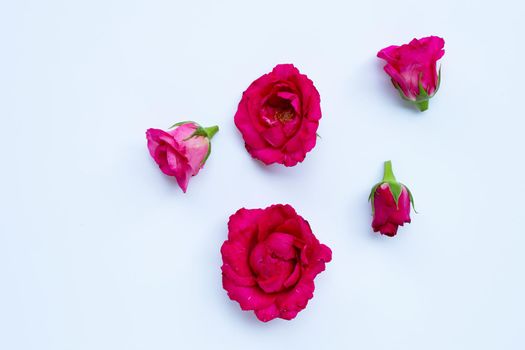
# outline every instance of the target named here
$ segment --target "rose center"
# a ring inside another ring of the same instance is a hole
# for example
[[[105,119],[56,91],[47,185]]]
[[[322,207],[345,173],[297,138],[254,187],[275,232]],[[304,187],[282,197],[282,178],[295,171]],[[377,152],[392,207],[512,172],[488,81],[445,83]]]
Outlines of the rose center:
[[[287,122],[293,119],[295,114],[293,110],[291,109],[287,109],[285,110],[280,110],[276,111],[275,116],[275,118],[281,122]]]
[[[292,121],[296,118],[296,111],[291,101],[285,98],[275,95],[273,95],[266,101],[262,110],[261,116],[264,122],[268,125],[275,125],[275,123],[279,123],[284,124],[288,123]]]
[[[250,265],[255,276],[258,286],[267,293],[272,293],[279,292],[294,285],[300,276],[300,265],[298,261],[298,251],[293,245],[293,239],[290,235],[284,234],[276,234],[274,233],[266,240],[257,244],[252,251],[250,257]]]

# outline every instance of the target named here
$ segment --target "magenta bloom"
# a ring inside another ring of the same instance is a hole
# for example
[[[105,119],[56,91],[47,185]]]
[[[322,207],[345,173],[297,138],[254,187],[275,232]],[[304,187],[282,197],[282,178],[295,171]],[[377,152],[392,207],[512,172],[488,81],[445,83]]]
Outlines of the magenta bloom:
[[[292,64],[279,64],[271,72],[262,76],[253,82],[243,94],[234,118],[235,124],[242,134],[246,148],[252,157],[261,161],[266,164],[279,163],[288,166],[293,166],[304,160],[306,153],[313,149],[316,143],[316,133],[321,116],[320,101],[320,96],[312,81],[305,75],[301,74]]]
[[[150,154],[163,172],[167,175],[175,177],[183,192],[186,192],[189,181],[192,176],[196,175],[204,165],[210,153],[211,149],[210,141],[214,134],[218,131],[218,127],[203,128],[194,122],[182,122],[174,125],[174,129],[167,131],[151,128],[146,131],[146,135]]]
[[[221,252],[223,261],[222,270],[223,286],[231,300],[238,301],[242,310],[254,310],[258,319],[264,322],[277,318],[290,320],[296,317],[297,313],[305,308],[315,289],[314,278],[325,269],[325,264],[331,260],[331,249],[320,243],[314,235],[307,221],[297,214],[291,206],[278,204],[264,209],[241,209],[231,216],[228,225],[228,238],[222,245]]]
[[[440,74],[437,69],[436,63],[444,54],[444,41],[441,37],[432,36],[420,39],[414,39],[408,44],[397,46],[393,45],[383,49],[376,55],[387,62],[384,69],[391,78],[392,83],[398,90],[403,98],[413,102],[422,112],[428,108],[428,100],[435,95],[439,87],[440,81]]]
[[[372,227],[374,231],[392,237],[396,235],[398,227],[411,222],[410,215],[411,203],[413,206],[413,199],[410,190],[404,185],[396,181],[395,177],[392,171],[392,164],[388,160],[385,164],[385,170],[382,182],[375,185],[372,189],[369,199],[372,205],[373,218]]]

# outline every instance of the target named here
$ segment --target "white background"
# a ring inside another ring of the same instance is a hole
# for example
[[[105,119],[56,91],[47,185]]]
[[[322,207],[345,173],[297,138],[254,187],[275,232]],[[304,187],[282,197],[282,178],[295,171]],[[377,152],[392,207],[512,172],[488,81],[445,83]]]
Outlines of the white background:
[[[525,347],[524,295],[525,121],[523,110],[525,11],[521,1],[339,1],[265,1],[257,4],[246,1],[19,1],[2,1],[0,8],[0,114],[1,118],[0,227],[0,349],[107,350],[111,349],[521,349]],[[240,207],[265,207],[273,203],[290,203],[310,222],[318,238],[333,249],[333,260],[316,280],[315,297],[294,321],[275,320],[265,325],[228,298],[221,285],[219,249],[227,234],[227,218]],[[278,63],[293,63],[313,80],[322,97],[321,139],[303,163],[293,168],[261,166],[248,155],[232,119],[242,92],[250,83]],[[375,55],[380,48],[428,35],[440,35],[446,40],[441,89],[423,114],[401,101]],[[201,173],[191,180],[187,194],[183,194],[174,181],[161,173],[148,154],[144,132],[149,127],[165,128],[178,121],[189,119],[222,128],[213,140],[213,153]],[[382,176],[382,161],[392,159],[397,178],[411,187],[419,214],[392,239],[372,233],[368,192]]]

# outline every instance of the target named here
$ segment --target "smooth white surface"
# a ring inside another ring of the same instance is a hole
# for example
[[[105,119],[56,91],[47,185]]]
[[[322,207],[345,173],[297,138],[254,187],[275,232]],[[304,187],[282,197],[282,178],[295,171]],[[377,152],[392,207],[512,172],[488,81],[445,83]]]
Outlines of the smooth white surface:
[[[0,191],[0,349],[97,349],[521,349],[525,348],[524,303],[524,140],[525,116],[523,110],[524,6],[521,1],[384,1],[359,2],[209,1],[4,1],[0,6],[0,113],[2,121]],[[227,298],[221,286],[219,247],[225,238],[228,216],[241,207],[264,207],[273,203],[290,203],[310,222],[319,239],[333,249],[333,260],[316,281],[315,298],[295,320],[261,323]],[[299,167],[263,167],[249,157],[232,120],[243,89],[278,63],[292,62],[313,80],[321,94],[323,115],[318,144]],[[392,87],[375,52],[386,46],[433,34],[446,38],[442,88],[423,114],[404,104]],[[175,122],[189,119],[222,127],[213,140],[213,152],[203,171],[191,181],[186,195],[156,167],[147,152],[144,131],[149,127],[165,128]],[[397,178],[412,187],[419,213],[393,240],[371,233],[368,192],[382,174],[382,161],[392,158]]]

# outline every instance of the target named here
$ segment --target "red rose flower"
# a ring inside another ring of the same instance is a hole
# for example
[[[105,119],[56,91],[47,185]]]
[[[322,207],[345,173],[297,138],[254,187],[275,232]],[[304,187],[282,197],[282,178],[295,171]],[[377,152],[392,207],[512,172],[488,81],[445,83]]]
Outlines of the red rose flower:
[[[305,308],[315,289],[314,278],[325,269],[325,263],[331,261],[331,249],[320,243],[314,235],[307,221],[297,214],[291,206],[278,204],[264,209],[241,209],[231,216],[228,225],[228,238],[222,245],[221,252],[223,261],[222,270],[223,286],[231,300],[237,301],[243,310],[254,310],[258,319],[266,322],[278,317],[288,320],[293,319],[299,311]]]
[[[301,74],[292,64],[279,64],[271,72],[262,76],[253,82],[243,94],[234,118],[235,124],[242,134],[246,148],[250,155],[266,164],[279,163],[288,166],[293,166],[304,160],[306,153],[313,149],[316,143],[316,133],[321,116],[320,101],[320,96],[312,81],[305,75]]]
[[[437,72],[436,63],[444,54],[444,41],[441,37],[431,36],[420,39],[414,39],[408,44],[397,46],[395,45],[387,47],[378,52],[377,57],[384,59],[387,63],[384,69],[391,78],[392,83],[398,90],[403,98],[412,102],[422,111],[428,109],[428,101],[438,90],[440,82],[440,73]]]
[[[175,124],[172,130],[167,131],[151,128],[146,131],[147,145],[151,156],[158,165],[162,172],[167,175],[175,177],[181,189],[185,192],[191,177],[197,175],[200,170],[204,165],[210,154],[211,150],[211,139],[218,130],[217,126],[205,128],[194,122],[188,121]]]
[[[384,166],[385,168],[383,181],[375,185],[372,189],[369,199],[372,205],[373,218],[372,227],[374,231],[392,237],[396,235],[398,227],[411,222],[410,216],[411,202],[413,206],[413,199],[410,190],[404,185],[396,181],[395,177],[392,171],[392,166],[391,161],[387,161]]]

